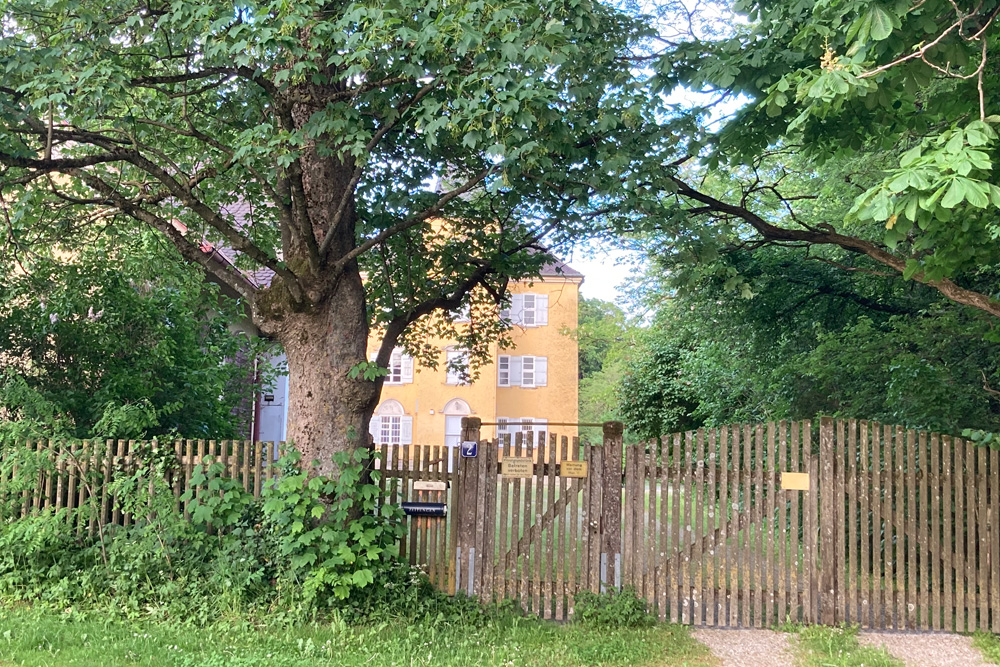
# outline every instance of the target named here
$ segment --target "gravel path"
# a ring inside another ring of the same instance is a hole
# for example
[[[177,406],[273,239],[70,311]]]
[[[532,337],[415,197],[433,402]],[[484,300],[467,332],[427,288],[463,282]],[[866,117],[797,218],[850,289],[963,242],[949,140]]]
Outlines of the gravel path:
[[[721,660],[722,667],[787,667],[795,662],[789,647],[789,634],[766,630],[697,629],[691,633],[694,638],[709,648],[712,654]]]
[[[907,667],[990,667],[990,663],[985,662],[978,650],[973,647],[971,637],[947,634],[916,634],[861,632],[858,637],[861,644],[884,647],[891,655],[904,662]]]

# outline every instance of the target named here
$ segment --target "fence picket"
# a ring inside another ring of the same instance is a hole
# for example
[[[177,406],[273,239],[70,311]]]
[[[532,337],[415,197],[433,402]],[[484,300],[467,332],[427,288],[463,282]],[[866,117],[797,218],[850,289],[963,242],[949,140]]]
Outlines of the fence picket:
[[[751,596],[752,592],[754,571],[752,555],[752,532],[754,515],[752,502],[752,463],[751,454],[752,446],[751,425],[743,425],[742,451],[743,457],[743,466],[741,473],[743,487],[742,514],[746,520],[742,530],[741,561],[741,573],[743,585],[741,605],[741,627],[753,627]]]
[[[929,483],[927,440],[926,432],[920,432],[918,439],[918,446],[917,469],[918,479],[917,498],[919,533],[917,544],[919,563],[918,583],[919,587],[920,628],[925,631],[930,630],[929,574],[929,566],[928,557],[930,542],[930,538],[928,534],[930,502],[928,493]]]
[[[988,587],[988,553],[989,547],[988,528],[989,522],[987,508],[987,453],[985,447],[973,447],[970,442],[969,448],[978,454],[977,471],[977,508],[975,524],[978,541],[977,578],[978,576],[977,597],[979,604],[979,617],[976,629],[985,632],[989,630]]]
[[[720,608],[718,625],[723,626],[732,626],[732,603],[730,591],[731,559],[729,527],[730,523],[730,482],[729,467],[730,463],[729,444],[729,426],[724,426],[719,429],[719,466],[720,470],[719,489],[719,504],[718,509],[720,530],[719,537],[719,544],[715,547],[719,553],[719,602]]]
[[[976,628],[976,496],[976,449],[968,441],[962,440],[962,451],[965,455],[965,534],[966,540],[965,565],[965,632],[975,632]]]

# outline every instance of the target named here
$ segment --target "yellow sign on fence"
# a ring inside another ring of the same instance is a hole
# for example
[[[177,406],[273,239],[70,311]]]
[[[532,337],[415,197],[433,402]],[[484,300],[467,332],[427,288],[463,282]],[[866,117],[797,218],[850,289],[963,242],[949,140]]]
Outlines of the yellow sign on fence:
[[[588,463],[585,461],[575,461],[565,460],[560,465],[560,474],[562,477],[577,478],[586,478],[588,475]]]
[[[502,462],[501,470],[503,478],[529,478],[533,477],[534,463],[532,457],[505,457]]]
[[[784,490],[789,490],[810,491],[810,475],[807,473],[781,472],[781,488]]]

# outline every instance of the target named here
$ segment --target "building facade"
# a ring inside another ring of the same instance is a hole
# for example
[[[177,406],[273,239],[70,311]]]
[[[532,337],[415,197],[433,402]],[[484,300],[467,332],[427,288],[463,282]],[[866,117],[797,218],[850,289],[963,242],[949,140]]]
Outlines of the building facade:
[[[548,423],[575,424],[578,420],[578,345],[571,333],[577,329],[579,290],[584,276],[564,263],[548,264],[537,278],[511,284],[512,304],[501,316],[511,321],[511,347],[504,349],[493,343],[489,362],[479,368],[478,377],[471,383],[460,369],[464,364],[464,352],[448,340],[431,341],[440,351],[437,369],[421,367],[400,349],[393,351],[380,400],[372,418],[370,432],[377,444],[445,444],[456,448],[461,438],[461,419],[468,416],[479,417],[485,424],[481,435],[486,438],[507,434],[546,431]],[[279,377],[272,391],[261,396],[256,412],[256,440],[282,441],[285,433],[288,383],[295,378]],[[559,435],[577,436],[576,426],[558,427]],[[375,336],[369,342],[369,355],[373,357],[380,342]]]

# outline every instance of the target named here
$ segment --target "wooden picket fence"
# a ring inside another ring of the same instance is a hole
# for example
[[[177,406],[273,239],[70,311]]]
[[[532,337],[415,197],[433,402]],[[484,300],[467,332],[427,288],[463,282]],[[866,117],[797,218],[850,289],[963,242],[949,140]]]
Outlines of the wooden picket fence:
[[[167,481],[181,510],[188,516],[187,503],[180,498],[188,488],[195,466],[210,461],[223,464],[225,476],[241,482],[245,490],[259,497],[264,483],[274,476],[278,444],[237,440],[180,440],[173,442],[122,440],[91,440],[64,442],[32,440],[20,451],[0,451],[0,522],[45,510],[87,510],[64,512],[76,531],[94,534],[100,525],[130,525],[136,518],[123,510],[122,500],[108,490],[115,475],[134,470],[139,459],[166,455],[173,464],[166,468]],[[26,469],[35,481],[33,485],[20,485],[15,490],[12,480],[26,476]]]
[[[643,445],[623,445],[621,424],[605,423],[603,442],[593,444],[553,433],[523,433],[497,442],[479,439],[480,420],[464,419],[462,441],[478,442],[477,457],[460,457],[458,448],[439,445],[379,445],[373,475],[387,503],[441,503],[448,509],[445,517],[409,516],[399,553],[446,592],[514,601],[527,613],[558,620],[573,618],[576,594],[633,588],[660,619],[706,626],[766,627],[779,622],[850,623],[877,629],[1000,632],[1000,453],[958,438],[865,421],[821,419],[818,426],[808,421],[730,426],[673,434]],[[24,460],[0,453],[0,521],[48,509],[89,508],[88,512],[66,513],[77,533],[134,521],[108,489],[109,481],[155,450],[173,459],[167,479],[180,509],[195,466],[209,459],[222,463],[227,474],[256,496],[275,473],[276,444],[239,441],[188,440],[169,443],[127,441],[31,442]],[[10,481],[18,465],[30,465],[34,484],[16,488]]]
[[[478,457],[451,461],[452,474],[430,450],[429,465],[405,463],[420,459],[422,448],[396,449],[399,464],[387,476],[403,479],[398,499],[446,501],[450,513],[444,518],[411,518],[410,562],[428,570],[440,588],[490,599],[514,599],[526,612],[553,619],[572,618],[576,593],[632,587],[660,619],[707,626],[764,627],[786,621],[806,623],[856,623],[864,627],[895,630],[1000,631],[1000,466],[997,453],[960,439],[864,421],[823,419],[816,428],[810,421],[728,426],[673,434],[650,444],[622,446],[620,425],[607,425],[603,444],[589,445],[550,433],[500,442],[479,441]],[[448,489],[436,496],[415,494],[411,485],[429,475],[448,482]],[[558,461],[587,463],[587,477],[570,477]],[[511,457],[530,460],[515,473],[507,475],[502,460]],[[463,439],[478,440],[479,421],[469,418]]]

